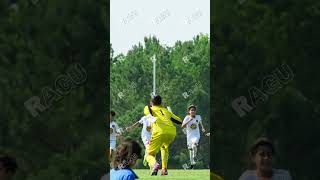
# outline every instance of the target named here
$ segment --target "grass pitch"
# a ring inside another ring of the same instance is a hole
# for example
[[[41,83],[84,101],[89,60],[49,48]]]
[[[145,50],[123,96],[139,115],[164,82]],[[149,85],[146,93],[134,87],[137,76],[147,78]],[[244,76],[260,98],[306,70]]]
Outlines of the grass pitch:
[[[210,169],[194,170],[174,169],[168,169],[168,176],[161,176],[161,169],[158,173],[158,176],[151,176],[150,174],[150,170],[148,169],[134,169],[134,171],[138,176],[140,180],[155,180],[159,179],[164,180],[210,180]]]

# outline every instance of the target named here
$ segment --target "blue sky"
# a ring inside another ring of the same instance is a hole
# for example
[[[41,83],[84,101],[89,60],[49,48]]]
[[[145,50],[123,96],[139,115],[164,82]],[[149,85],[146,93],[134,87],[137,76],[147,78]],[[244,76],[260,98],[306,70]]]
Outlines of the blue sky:
[[[110,28],[111,28],[110,37],[112,45],[116,55],[122,53],[126,54],[126,53],[131,47],[139,42],[143,42],[143,37],[153,35],[160,39],[161,44],[164,44],[171,47],[177,40],[183,40],[181,41],[189,40],[199,33],[210,34],[210,0],[110,0],[111,9]]]

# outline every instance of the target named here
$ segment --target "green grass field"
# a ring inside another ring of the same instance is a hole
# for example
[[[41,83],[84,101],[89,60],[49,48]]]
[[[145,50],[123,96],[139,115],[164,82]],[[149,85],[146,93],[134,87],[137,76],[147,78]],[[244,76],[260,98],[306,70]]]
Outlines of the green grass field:
[[[171,180],[210,180],[210,171],[209,169],[197,170],[193,170],[175,169],[169,169],[168,171],[169,175],[167,176],[161,176],[161,170],[159,171],[158,176],[150,176],[150,171],[147,169],[134,169],[134,172],[138,175],[140,180],[154,180],[158,179]]]

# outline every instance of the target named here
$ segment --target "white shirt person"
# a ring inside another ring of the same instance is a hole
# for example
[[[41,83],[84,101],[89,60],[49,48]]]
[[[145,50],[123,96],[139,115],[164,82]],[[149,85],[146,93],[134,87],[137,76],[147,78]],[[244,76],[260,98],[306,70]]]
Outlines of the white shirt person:
[[[185,127],[186,131],[187,139],[187,143],[188,147],[191,147],[192,143],[198,144],[200,139],[200,129],[199,127],[200,123],[202,120],[200,115],[196,115],[195,117],[190,117],[192,116],[188,115],[184,118],[183,124],[186,123],[187,123]]]
[[[289,171],[278,169],[273,168],[273,156],[275,151],[273,145],[268,139],[263,137],[256,140],[254,144],[251,148],[251,152],[250,152],[252,160],[255,165],[255,170],[246,170],[239,178],[239,180],[292,180],[291,176],[289,172]]]
[[[187,110],[189,115],[186,116],[183,121],[182,126],[183,129],[186,134],[187,138],[187,146],[189,151],[190,165],[191,163],[190,169],[193,169],[196,162],[195,160],[197,152],[197,147],[199,143],[200,137],[200,130],[199,126],[201,125],[202,129],[202,132],[205,133],[205,130],[202,123],[202,119],[200,115],[196,115],[196,106],[192,105],[190,106],[189,106]]]
[[[151,124],[156,121],[156,118],[149,114],[150,115],[144,116],[140,119],[140,120],[136,122],[132,125],[126,128],[126,131],[132,130],[131,129],[139,124],[142,124],[141,137],[142,141],[145,146],[146,147],[150,142],[151,137],[152,133],[152,131]]]
[[[121,131],[117,123],[113,121],[111,122],[110,123],[110,150],[111,148],[114,152],[116,148],[116,140],[117,136],[121,134]]]

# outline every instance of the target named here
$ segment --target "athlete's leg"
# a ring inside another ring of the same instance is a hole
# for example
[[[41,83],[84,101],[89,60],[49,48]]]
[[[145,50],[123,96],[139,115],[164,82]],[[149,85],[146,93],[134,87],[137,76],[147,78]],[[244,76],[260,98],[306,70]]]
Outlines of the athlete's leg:
[[[161,153],[162,165],[162,169],[167,169],[168,160],[169,154],[169,145],[174,141],[175,137],[175,135],[167,134],[169,135],[165,135],[163,139],[164,139],[163,144],[161,147]]]
[[[146,153],[146,161],[148,162],[150,169],[153,169],[156,163],[157,163],[156,160],[155,156],[159,151],[162,144],[162,135],[157,133],[153,133],[149,145],[147,146]]]
[[[192,158],[193,162],[192,160],[193,164],[196,164],[195,160],[197,151],[197,145],[198,144],[194,143],[192,145]]]
[[[191,166],[192,165],[196,164],[195,163],[193,156],[194,155],[193,148],[191,140],[188,139],[187,144],[189,152],[189,157]]]
[[[142,137],[142,140],[144,144],[145,148],[145,153],[143,161],[143,165],[146,166],[147,166],[147,159],[146,161],[147,155],[147,148],[150,143],[150,138]]]
[[[197,148],[199,141],[199,137],[195,136],[197,137],[193,137],[191,140],[191,145],[192,151],[193,155],[192,153],[193,164],[196,164],[195,160],[197,152]]]
[[[161,149],[161,157],[162,165],[162,169],[167,169],[168,157],[169,155],[168,146],[162,146]]]

